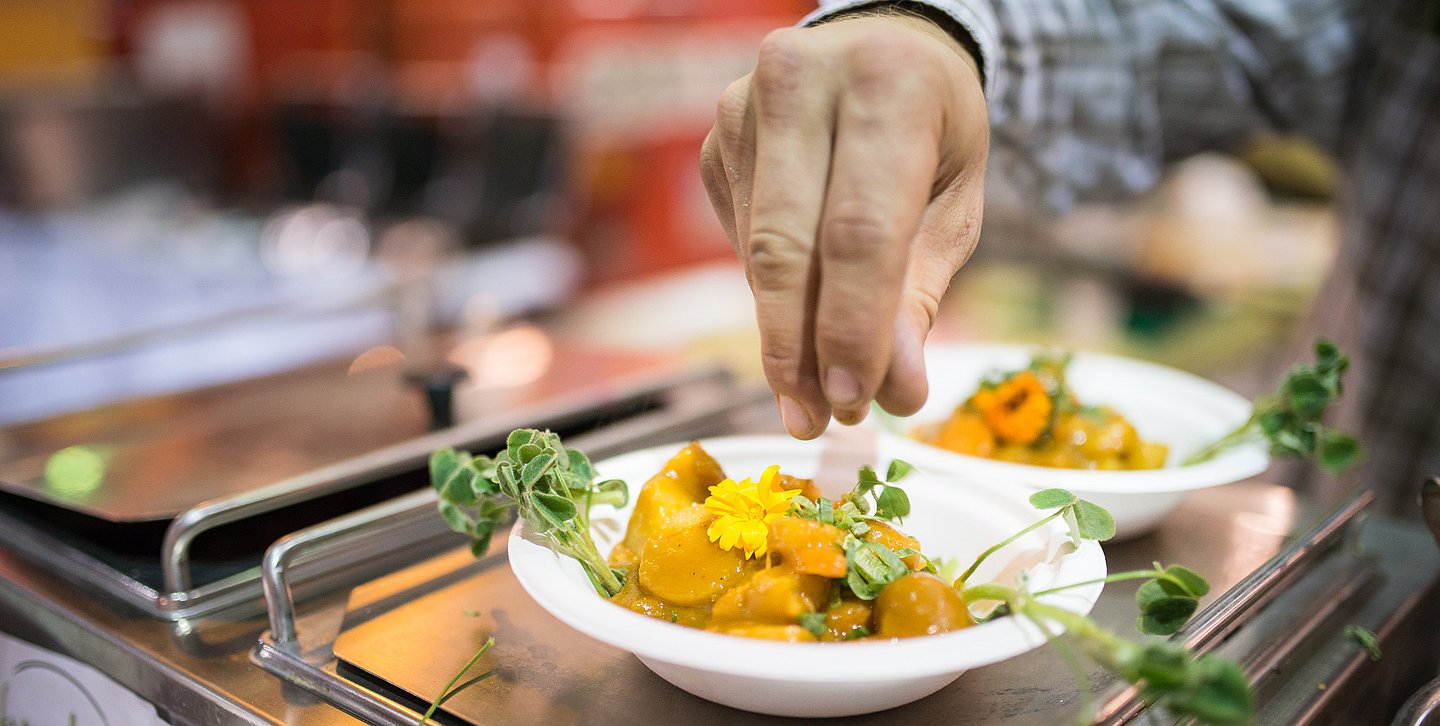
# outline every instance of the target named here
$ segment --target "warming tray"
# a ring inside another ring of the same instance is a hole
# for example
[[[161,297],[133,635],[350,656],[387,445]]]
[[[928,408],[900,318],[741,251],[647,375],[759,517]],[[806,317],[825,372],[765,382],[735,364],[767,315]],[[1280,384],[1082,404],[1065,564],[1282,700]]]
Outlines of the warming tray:
[[[443,445],[497,447],[513,427],[531,424],[574,433],[673,404],[678,392],[730,387],[729,375],[720,369],[686,369],[665,358],[613,355],[559,349],[541,377],[528,385],[488,392],[462,380],[452,392],[464,415],[461,423],[427,435],[431,417],[425,396],[394,367],[356,373],[354,363],[331,363],[238,384],[109,407],[89,414],[62,417],[3,431],[10,453],[0,464],[0,544],[118,602],[165,620],[193,617],[243,602],[260,608],[259,564],[266,547],[282,535],[428,486],[423,464],[432,448]],[[459,541],[433,518],[415,517],[396,539],[404,544],[356,564],[377,573]],[[66,488],[47,462],[77,451],[103,464],[92,487]]]
[[[1380,721],[1434,672],[1437,605],[1428,599],[1440,575],[1440,555],[1424,533],[1410,526],[1367,517],[1368,493],[1355,497],[1305,529],[1318,513],[1285,488],[1256,481],[1196,493],[1154,534],[1105,548],[1114,569],[1144,567],[1154,559],[1188,564],[1209,578],[1214,588],[1194,621],[1179,635],[1194,647],[1221,652],[1244,665],[1260,697],[1259,723],[1370,723]],[[533,604],[510,573],[499,534],[493,552],[477,563],[462,549],[355,589],[339,627],[330,632],[305,632],[280,613],[290,605],[271,600],[272,629],[255,652],[261,665],[371,723],[412,723],[484,639],[493,635],[498,643],[483,662],[496,668],[495,676],[447,700],[442,712],[454,722],[475,724],[686,723],[795,723],[729,709],[691,696],[655,677],[629,653],[586,639]],[[1072,673],[1054,653],[1045,648],[969,673],[935,695],[901,708],[846,720],[855,723],[1064,723],[1076,718],[1078,693]],[[1108,585],[1093,615],[1116,632],[1133,633],[1135,582]],[[1163,713],[1139,708],[1125,689],[1113,688],[1101,697],[1097,723],[1170,723]],[[1379,632],[1391,658],[1376,665],[1342,631],[1351,623]],[[1087,675],[1099,686],[1113,681],[1094,667]],[[284,573],[267,572],[283,583]]]

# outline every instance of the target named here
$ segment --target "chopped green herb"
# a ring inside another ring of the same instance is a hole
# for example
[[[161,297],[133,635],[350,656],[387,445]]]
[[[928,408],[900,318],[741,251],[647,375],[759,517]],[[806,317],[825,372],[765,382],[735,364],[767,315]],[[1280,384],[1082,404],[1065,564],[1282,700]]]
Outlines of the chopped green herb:
[[[909,573],[909,569],[898,554],[879,543],[852,539],[847,543],[846,550],[847,567],[846,583],[856,596],[865,600],[873,600],[878,596],[885,586]]]
[[[806,612],[799,615],[799,624],[805,629],[814,635],[818,638],[823,637],[826,632],[826,614],[822,612]]]
[[[1380,661],[1383,655],[1377,636],[1373,631],[1358,625],[1347,625],[1344,630],[1344,634],[1368,652],[1371,661]]]

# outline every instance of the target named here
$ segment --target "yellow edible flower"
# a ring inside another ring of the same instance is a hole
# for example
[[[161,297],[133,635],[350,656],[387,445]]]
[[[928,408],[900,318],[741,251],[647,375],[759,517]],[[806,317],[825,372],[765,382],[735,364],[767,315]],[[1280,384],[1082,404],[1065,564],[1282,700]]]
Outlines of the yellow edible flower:
[[[779,489],[779,465],[772,465],[764,471],[758,483],[746,478],[738,482],[728,478],[709,488],[710,495],[703,504],[716,518],[710,525],[707,532],[710,542],[717,542],[722,549],[728,551],[738,544],[743,548],[747,558],[764,556],[767,552],[768,524],[785,515],[791,499],[800,493],[801,489],[785,490]]]

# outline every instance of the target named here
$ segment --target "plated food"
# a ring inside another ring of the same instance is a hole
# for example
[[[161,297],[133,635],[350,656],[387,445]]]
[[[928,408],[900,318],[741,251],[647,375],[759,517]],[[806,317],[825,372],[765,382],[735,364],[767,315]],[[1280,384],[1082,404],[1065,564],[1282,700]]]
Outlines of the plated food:
[[[1115,408],[1104,403],[1083,403],[1067,383],[1067,371],[1072,354],[1042,351],[1035,353],[1023,369],[992,372],[980,380],[974,393],[962,402],[942,421],[917,427],[911,433],[915,438],[937,447],[962,454],[1022,464],[1073,469],[1122,470],[1158,469],[1164,465],[1170,447],[1164,443],[1141,438],[1134,425]]]
[[[746,710],[792,716],[840,716],[884,709],[922,697],[950,682],[966,668],[1004,659],[1063,633],[1075,649],[1174,713],[1215,724],[1246,724],[1254,711],[1248,680],[1238,665],[1162,640],[1134,642],[1110,632],[1085,616],[1105,582],[1144,579],[1135,596],[1142,633],[1172,635],[1189,619],[1210,587],[1198,573],[1178,565],[1105,575],[1097,543],[1114,535],[1114,522],[1103,508],[1061,489],[1041,490],[1016,503],[1013,490],[918,482],[916,508],[896,483],[913,469],[893,459],[882,480],[868,464],[860,467],[853,487],[838,496],[823,485],[779,473],[817,470],[818,446],[786,439],[738,439],[639,452],[595,465],[547,431],[517,429],[494,457],[444,449],[434,452],[429,465],[441,515],[456,529],[471,536],[478,555],[511,510],[520,518],[510,537],[510,561],[517,579],[540,605],[572,628],[604,642],[630,650],[655,673],[695,695]],[[953,580],[911,537],[885,524],[902,518],[939,551],[965,553],[969,563]],[[764,466],[761,476],[735,481],[724,470],[752,470]],[[629,499],[626,482],[648,477],[636,502]],[[591,511],[596,502],[617,506],[614,519]],[[718,479],[699,503],[698,487]],[[470,661],[483,657],[493,638]]]
[[[1190,491],[1239,481],[1263,472],[1270,464],[1263,442],[1246,442],[1199,464],[1181,465],[1188,457],[1245,423],[1253,412],[1250,400],[1198,376],[1148,362],[1097,353],[1075,352],[1070,356],[1063,375],[1064,386],[1080,404],[1074,411],[1080,418],[1062,426],[1054,409],[1066,409],[1069,403],[1054,406],[1038,440],[1061,433],[1070,450],[1047,453],[1046,447],[1003,459],[962,452],[929,443],[982,387],[982,382],[998,373],[1032,371],[1032,362],[1045,351],[1033,346],[985,344],[929,345],[925,355],[931,391],[926,405],[912,417],[894,421],[888,433],[897,438],[896,455],[921,467],[1034,489],[1062,487],[1107,508],[1115,518],[1120,539],[1137,536],[1154,528]],[[1113,414],[1099,411],[1087,421],[1085,406],[1102,406]],[[1083,463],[1082,467],[1053,466],[1057,459]],[[1119,446],[1096,445],[1110,434]],[[1164,447],[1164,465],[1150,467],[1159,457],[1160,447]],[[1077,432],[1083,432],[1085,441],[1076,446]],[[1111,416],[1123,417],[1122,425]]]
[[[757,477],[731,478],[698,441],[680,448],[641,488],[624,537],[613,549],[608,565],[627,572],[623,588],[610,600],[641,614],[722,634],[794,642],[847,641],[911,637],[955,631],[975,624],[953,572],[942,577],[940,567],[923,553],[920,541],[899,529],[899,520],[910,513],[909,499],[893,481],[909,472],[902,462],[891,466],[884,483],[870,467],[862,468],[853,488],[836,500],[825,497],[813,481],[785,474],[773,463]]]
[[[755,615],[729,620],[724,634],[711,616],[710,621],[677,611],[672,622],[669,608],[654,608],[645,615],[597,596],[593,580],[576,560],[557,555],[526,521],[511,532],[510,563],[521,584],[540,605],[563,622],[590,637],[630,651],[664,679],[703,698],[750,711],[791,716],[832,717],[881,710],[916,700],[950,683],[965,670],[1012,657],[1043,644],[1047,638],[1036,626],[1019,618],[999,618],[922,637],[879,637],[871,614],[872,635],[847,642],[824,642],[844,637],[812,635],[803,625],[739,625]],[[900,529],[923,544],[927,555],[967,564],[990,546],[1036,522],[1039,515],[1020,490],[967,482],[961,487],[918,469],[903,481],[912,508]],[[1106,572],[1103,554],[1095,541],[1073,542],[1064,523],[1056,519],[1025,534],[973,572],[970,581],[1014,585],[1022,566],[1033,589],[1066,587],[1037,599],[1072,613],[1087,614],[1099,595]],[[772,465],[798,476],[818,471],[821,445],[782,437],[725,437],[699,442],[727,477],[758,478]],[[594,464],[596,478],[646,482],[679,468],[672,464],[683,445],[669,445],[634,452]],[[621,508],[595,507],[588,526],[600,551],[613,552],[624,544],[633,514],[644,512],[642,498],[664,498],[661,490],[647,497],[642,488]],[[688,544],[707,555],[725,552],[709,540],[708,526]],[[743,546],[729,552],[736,570],[745,570]],[[838,499],[852,488],[853,481],[831,495]],[[691,497],[683,507],[698,506]],[[624,589],[614,599],[624,603]],[[882,445],[880,460],[889,455]]]

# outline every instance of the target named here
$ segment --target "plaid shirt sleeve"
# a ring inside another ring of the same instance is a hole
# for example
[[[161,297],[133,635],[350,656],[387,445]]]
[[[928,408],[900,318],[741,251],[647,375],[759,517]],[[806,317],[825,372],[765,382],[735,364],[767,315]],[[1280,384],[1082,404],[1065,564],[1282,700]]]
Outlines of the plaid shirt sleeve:
[[[1261,129],[1301,132],[1329,147],[1337,146],[1357,41],[1358,0],[928,0],[924,3],[947,14],[972,36],[984,71],[992,125],[991,164],[1007,184],[1054,209],[1064,209],[1079,201],[1118,198],[1152,186],[1165,162],[1203,150],[1231,148]],[[811,22],[852,9],[877,4],[871,0],[828,0],[804,22]]]

